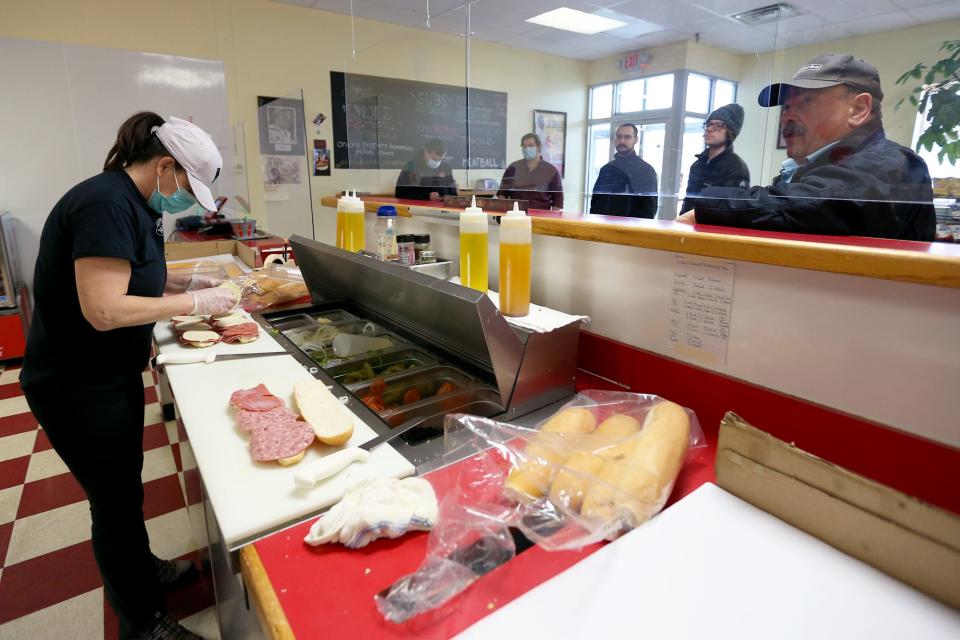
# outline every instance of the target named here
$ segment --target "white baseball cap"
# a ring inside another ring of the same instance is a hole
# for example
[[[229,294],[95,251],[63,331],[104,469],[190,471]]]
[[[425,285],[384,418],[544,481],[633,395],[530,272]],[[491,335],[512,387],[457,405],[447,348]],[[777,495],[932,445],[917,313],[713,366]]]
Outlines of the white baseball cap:
[[[211,136],[194,124],[185,120],[170,116],[161,127],[155,127],[153,131],[176,161],[186,170],[193,193],[201,205],[209,211],[216,211],[216,206],[210,188],[220,174],[222,167],[222,157]]]

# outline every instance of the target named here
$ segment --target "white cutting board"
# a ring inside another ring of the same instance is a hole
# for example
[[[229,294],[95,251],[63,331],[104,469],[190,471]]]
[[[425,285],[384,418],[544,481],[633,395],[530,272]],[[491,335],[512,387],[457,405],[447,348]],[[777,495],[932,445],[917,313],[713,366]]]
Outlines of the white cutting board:
[[[704,638],[793,639],[960,639],[960,613],[708,483],[704,485],[641,527],[610,544],[463,631],[457,639],[520,638],[659,638],[700,640]]]
[[[233,391],[263,383],[291,409],[296,410],[292,397],[294,381],[312,377],[290,354],[203,364],[167,365],[166,372],[212,507],[226,545],[231,549],[278,526],[326,508],[339,501],[348,485],[366,479],[410,476],[415,472],[415,467],[388,444],[377,447],[366,463],[354,464],[339,474],[308,490],[295,487],[294,476],[297,470],[342,447],[327,447],[316,442],[310,446],[303,461],[289,467],[253,461],[248,450],[248,436],[236,427],[235,410],[227,404]],[[222,353],[250,353],[283,351],[281,345],[261,327],[261,336],[257,341],[246,344],[218,344],[200,351]],[[168,323],[158,323],[154,332],[161,353],[196,352],[194,348],[181,346]],[[376,437],[377,433],[354,415],[355,432],[346,446],[361,444]]]

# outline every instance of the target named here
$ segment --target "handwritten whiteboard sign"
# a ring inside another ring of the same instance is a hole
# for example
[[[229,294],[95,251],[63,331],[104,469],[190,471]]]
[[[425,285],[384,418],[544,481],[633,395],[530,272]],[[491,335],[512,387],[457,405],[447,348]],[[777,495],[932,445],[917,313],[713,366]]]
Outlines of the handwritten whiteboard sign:
[[[733,296],[735,264],[683,256],[675,256],[675,267],[673,275],[671,303],[669,318],[668,349],[678,355],[712,364],[726,364]]]

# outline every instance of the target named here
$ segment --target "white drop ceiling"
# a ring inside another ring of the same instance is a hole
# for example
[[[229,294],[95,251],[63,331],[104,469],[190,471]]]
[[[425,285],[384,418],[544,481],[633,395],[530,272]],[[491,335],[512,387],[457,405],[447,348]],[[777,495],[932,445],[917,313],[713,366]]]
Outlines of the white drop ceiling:
[[[613,54],[691,39],[699,36],[702,43],[744,54],[794,47],[928,23],[960,18],[960,0],[787,0],[802,11],[801,15],[750,28],[730,18],[732,14],[773,4],[773,0],[534,0],[352,0],[354,16],[421,29],[461,36],[467,32],[467,8],[469,4],[470,30],[473,38],[581,60],[594,60]],[[562,6],[624,20],[642,21],[661,26],[662,30],[635,36],[641,25],[632,25],[591,36],[581,35],[526,23],[525,19]],[[350,15],[351,0],[274,0],[279,2]],[[428,3],[431,22],[427,25]]]

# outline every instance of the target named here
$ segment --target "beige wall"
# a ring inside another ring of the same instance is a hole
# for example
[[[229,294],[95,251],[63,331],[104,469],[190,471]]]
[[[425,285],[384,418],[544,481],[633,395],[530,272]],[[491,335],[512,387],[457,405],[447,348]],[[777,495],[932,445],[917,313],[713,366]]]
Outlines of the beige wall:
[[[37,0],[29,2],[3,2],[0,35],[224,60],[227,77],[228,105],[231,121],[244,123],[250,199],[255,212],[267,211],[266,227],[271,215],[300,215],[300,199],[265,205],[257,141],[256,100],[257,95],[282,96],[302,87],[310,137],[314,137],[311,119],[319,112],[329,116],[316,137],[332,142],[329,72],[333,70],[460,85],[466,82],[464,39],[361,19],[355,20],[357,53],[354,58],[349,17],[265,0],[166,0],[161,3],[143,3],[115,0],[82,3],[69,0]],[[533,108],[568,111],[566,190],[571,194],[582,192],[586,95],[586,63],[495,44],[473,42],[471,86],[508,93],[507,159],[519,159],[519,137],[531,129]],[[398,171],[334,171],[331,177],[311,177],[314,207],[321,222],[330,217],[318,209],[320,196],[349,187],[372,191],[392,188]],[[457,172],[461,183],[476,177],[499,176],[500,172],[469,172]],[[327,233],[324,225],[317,232]]]

